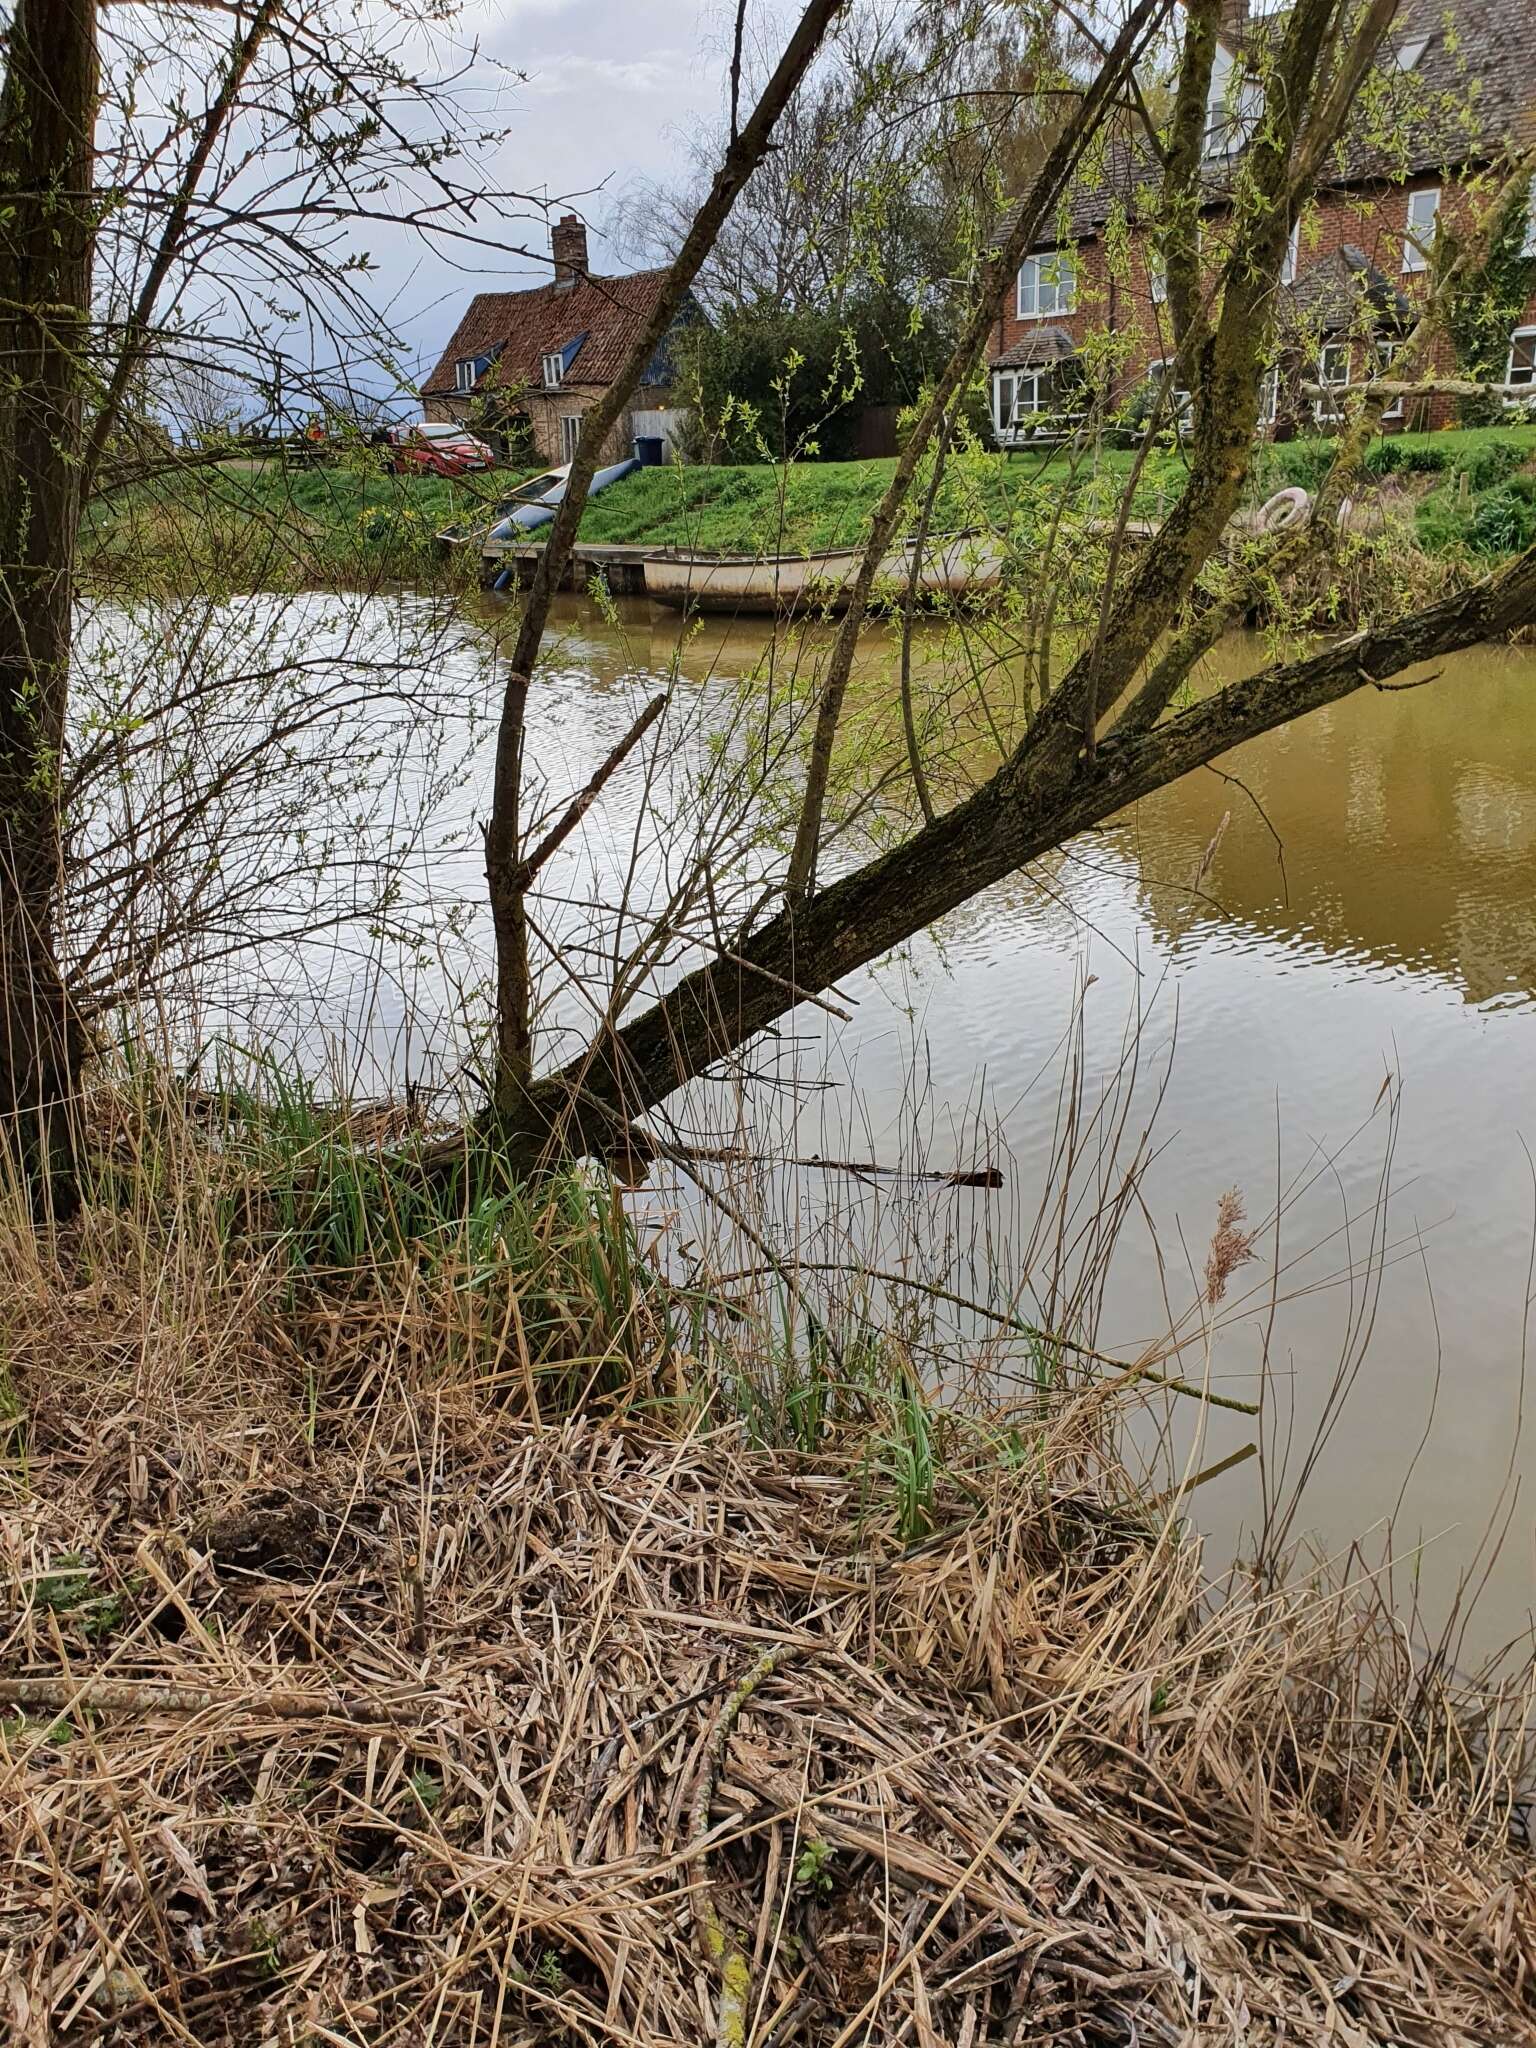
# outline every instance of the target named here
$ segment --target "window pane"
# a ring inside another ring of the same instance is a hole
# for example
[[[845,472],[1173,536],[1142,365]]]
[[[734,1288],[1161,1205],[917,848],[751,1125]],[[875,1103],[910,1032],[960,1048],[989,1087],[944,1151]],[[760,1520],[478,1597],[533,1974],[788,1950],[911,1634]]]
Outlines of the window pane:
[[[1518,331],[1512,336],[1510,357],[1506,382],[1523,385],[1536,383],[1536,329]]]
[[[1403,256],[1404,271],[1415,272],[1427,269],[1434,235],[1434,226],[1440,199],[1439,190],[1411,193],[1408,202],[1407,227]]]

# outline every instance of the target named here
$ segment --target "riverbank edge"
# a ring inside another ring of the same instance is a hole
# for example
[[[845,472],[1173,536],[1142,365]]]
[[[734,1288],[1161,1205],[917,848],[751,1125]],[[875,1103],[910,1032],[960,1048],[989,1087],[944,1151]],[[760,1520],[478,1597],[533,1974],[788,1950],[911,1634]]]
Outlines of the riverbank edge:
[[[93,505],[82,540],[86,577],[105,589],[152,587],[174,561],[177,585],[225,582],[250,588],[368,587],[388,581],[457,586],[482,574],[471,549],[444,550],[435,539],[441,527],[480,517],[525,471],[458,480],[388,475],[364,452],[329,466],[240,465],[175,471],[112,494]],[[650,469],[638,472],[587,506],[578,540],[587,545],[798,555],[858,545],[891,470],[888,460],[863,462]],[[1394,539],[1424,558],[1420,582],[1438,561],[1489,565],[1536,537],[1536,428],[1511,426],[1381,438],[1368,451],[1367,468],[1391,487],[1402,517]],[[974,452],[958,458],[935,514],[939,530],[987,525],[1006,531],[1020,504],[1042,492],[1053,495],[1069,476],[1063,456],[1046,449],[1014,457]],[[1255,503],[1280,487],[1314,487],[1332,455],[1326,439],[1270,446],[1260,450],[1252,489]],[[1138,476],[1136,516],[1154,519],[1177,492],[1183,460],[1176,445],[1152,451]],[[1132,452],[1105,450],[1088,467],[1110,485],[1130,470]]]
[[[1124,1406],[1147,1393],[1145,1375],[1083,1377],[1069,1347],[1031,1336],[1026,1393],[939,1403],[917,1373],[909,1329],[807,1309],[787,1343],[783,1297],[664,1281],[607,1178],[576,1169],[538,1188],[413,1176],[411,1117],[387,1108],[336,1118],[288,1098],[198,1097],[160,1082],[95,1104],[96,1186],[67,1231],[34,1226],[14,1189],[0,1206],[10,1287],[1,1308],[4,1536],[14,1615],[0,1667],[10,2000],[24,2041],[87,2023],[118,2041],[432,2037],[626,2041],[757,2040],[999,2040],[1050,2024],[1104,2037],[1525,2041],[1536,2018],[1532,1865],[1518,1838],[1529,1672],[1483,1692],[1421,1654],[1370,1572],[1348,1589],[1306,1569],[1208,1584],[1180,1495],[1136,1482],[1117,1454]]]

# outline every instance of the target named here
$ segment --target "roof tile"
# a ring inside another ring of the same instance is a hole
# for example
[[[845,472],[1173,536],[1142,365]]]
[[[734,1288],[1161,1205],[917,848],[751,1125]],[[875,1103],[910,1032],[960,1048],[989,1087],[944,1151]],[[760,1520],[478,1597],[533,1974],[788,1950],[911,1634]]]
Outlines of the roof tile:
[[[453,391],[455,363],[500,351],[475,388],[479,391],[542,385],[542,357],[563,352],[582,335],[586,337],[570,363],[565,381],[573,385],[606,386],[614,378],[651,314],[668,272],[662,268],[616,277],[584,276],[563,290],[552,283],[519,292],[480,293],[473,298],[434,371],[421,387],[424,396]]]

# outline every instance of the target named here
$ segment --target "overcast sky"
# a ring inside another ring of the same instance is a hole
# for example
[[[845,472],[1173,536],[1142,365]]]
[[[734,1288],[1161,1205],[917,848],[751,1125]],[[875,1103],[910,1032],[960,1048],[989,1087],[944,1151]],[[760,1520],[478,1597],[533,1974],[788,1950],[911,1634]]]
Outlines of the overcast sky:
[[[637,183],[680,172],[686,135],[719,113],[727,60],[721,0],[473,0],[458,24],[455,40],[478,40],[484,58],[527,74],[526,82],[497,77],[489,62],[476,75],[487,83],[476,115],[512,131],[494,166],[499,183],[558,201],[567,194],[590,222],[593,267],[623,267],[601,234],[618,198]],[[450,257],[413,247],[375,250],[396,326],[413,342],[419,369],[431,368],[468,297],[477,289],[512,289],[548,279],[517,253],[466,252],[458,269]],[[543,223],[537,216],[507,225],[508,243],[547,248]]]

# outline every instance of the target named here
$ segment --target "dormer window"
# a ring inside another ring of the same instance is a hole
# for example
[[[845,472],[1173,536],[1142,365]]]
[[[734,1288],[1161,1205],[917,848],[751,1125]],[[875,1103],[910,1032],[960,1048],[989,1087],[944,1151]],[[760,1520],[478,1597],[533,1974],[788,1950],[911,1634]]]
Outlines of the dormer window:
[[[1404,273],[1423,272],[1429,268],[1441,195],[1439,189],[1409,193],[1402,266]]]
[[[484,372],[491,367],[499,350],[456,361],[454,368],[454,382],[456,391],[463,393],[471,392]]]
[[[1026,257],[1019,271],[1017,285],[1017,317],[1022,320],[1070,313],[1075,310],[1076,275],[1074,258],[1069,252],[1059,251]]]
[[[548,389],[558,388],[563,382],[565,364],[563,351],[543,355],[542,362],[542,375],[544,387]]]

